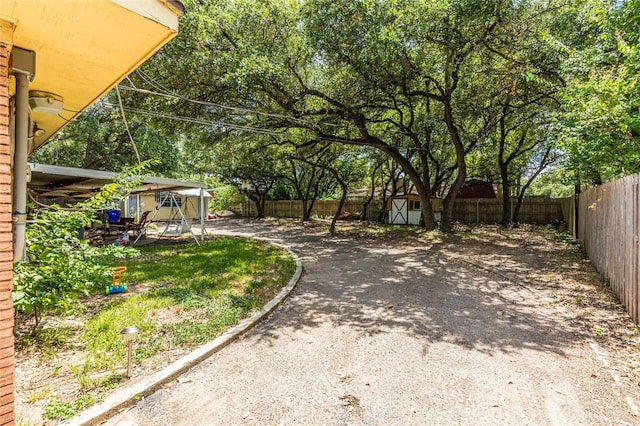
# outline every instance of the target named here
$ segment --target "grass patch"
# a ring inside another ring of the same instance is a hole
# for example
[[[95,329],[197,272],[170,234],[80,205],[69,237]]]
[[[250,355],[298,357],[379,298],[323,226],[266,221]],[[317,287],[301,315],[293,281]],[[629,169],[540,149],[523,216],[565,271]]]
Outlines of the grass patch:
[[[125,278],[131,290],[137,285],[150,284],[150,290],[144,293],[117,298],[103,307],[100,312],[88,321],[83,337],[89,351],[87,370],[113,368],[126,354],[126,348],[118,335],[125,326],[136,325],[141,329],[137,342],[136,359],[141,360],[151,356],[164,348],[200,344],[213,338],[227,327],[236,323],[252,311],[266,303],[273,295],[273,291],[282,287],[295,271],[295,265],[290,255],[282,249],[259,241],[234,238],[220,238],[200,245],[192,244],[165,246],[142,247],[140,257],[123,263],[128,267]]]
[[[127,349],[119,334],[124,327],[135,325],[141,329],[134,345],[133,370],[142,370],[152,365],[166,365],[170,360],[164,354],[175,354],[211,340],[265,304],[288,282],[295,270],[295,262],[286,250],[260,241],[225,237],[199,244],[142,247],[136,259],[122,260],[117,264],[129,267],[123,278],[130,292],[108,296],[98,293],[84,301],[84,308],[77,311],[73,321],[82,325],[74,327],[54,326],[39,333],[36,337],[22,336],[17,340],[23,349],[50,358],[51,377],[55,377],[61,365],[55,358],[58,353],[71,350],[76,356],[66,364],[69,377],[77,390],[75,395],[59,395],[56,388],[30,395],[30,401],[48,400],[44,412],[44,418],[52,420],[63,420],[71,417],[88,406],[103,399],[107,392],[121,383],[123,370],[126,366]],[[63,324],[69,319],[55,318],[53,324]]]
[[[56,398],[44,406],[44,418],[48,420],[68,420],[86,408],[100,400],[100,398],[93,394],[89,393],[79,395],[73,402],[62,401]]]

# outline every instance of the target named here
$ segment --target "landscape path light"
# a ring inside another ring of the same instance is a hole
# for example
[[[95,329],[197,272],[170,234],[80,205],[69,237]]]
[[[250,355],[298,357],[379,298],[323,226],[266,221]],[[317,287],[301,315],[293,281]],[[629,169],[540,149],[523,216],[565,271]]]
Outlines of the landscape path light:
[[[139,327],[135,326],[130,326],[125,328],[120,332],[120,336],[127,345],[128,349],[127,350],[127,370],[126,377],[127,379],[131,377],[131,369],[132,349],[133,343],[137,336],[139,332]]]

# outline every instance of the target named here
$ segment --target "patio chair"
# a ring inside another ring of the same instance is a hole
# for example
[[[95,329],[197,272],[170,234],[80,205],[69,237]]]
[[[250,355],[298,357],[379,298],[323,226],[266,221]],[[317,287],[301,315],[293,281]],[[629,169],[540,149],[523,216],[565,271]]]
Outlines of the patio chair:
[[[151,212],[152,211],[144,211],[140,218],[139,222],[137,223],[127,223],[125,232],[127,232],[131,231],[134,235],[138,235],[144,230],[148,216]]]

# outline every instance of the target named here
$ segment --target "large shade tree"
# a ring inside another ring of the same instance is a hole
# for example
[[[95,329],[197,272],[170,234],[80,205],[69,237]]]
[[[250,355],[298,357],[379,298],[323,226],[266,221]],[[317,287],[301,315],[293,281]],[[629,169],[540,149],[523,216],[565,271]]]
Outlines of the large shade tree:
[[[516,62],[531,80],[542,81],[555,76],[546,64],[540,65],[550,49],[541,29],[556,2],[452,1],[331,1],[327,0],[254,2],[246,0],[210,3],[190,2],[181,35],[144,69],[144,79],[151,89],[162,94],[165,107],[211,123],[226,131],[280,132],[284,140],[293,129],[308,131],[307,138],[314,141],[373,147],[392,158],[410,179],[421,198],[425,228],[436,227],[429,200],[435,190],[445,192],[445,207],[441,228],[451,230],[453,203],[467,176],[466,158],[496,126],[500,110],[491,95],[505,70]],[[514,58],[510,46],[526,49]],[[206,142],[212,137],[203,131]],[[526,32],[520,25],[527,21]]]
[[[543,160],[558,153],[548,143],[555,142],[568,155],[564,165],[585,183],[594,184],[637,171],[640,163],[638,88],[640,0],[510,1],[286,0],[206,2],[189,0],[180,35],[120,87],[124,110],[141,158],[162,158],[154,173],[176,177],[192,177],[210,172],[211,157],[221,155],[222,163],[233,145],[253,140],[247,135],[267,135],[277,143],[300,141],[307,150],[314,143],[372,147],[403,171],[397,175],[409,179],[421,197],[426,228],[435,226],[428,198],[434,194],[446,198],[442,229],[450,229],[453,202],[466,176],[487,176],[502,184],[504,201],[515,192],[508,186],[525,186]],[[124,121],[118,98],[114,92],[98,106],[65,128],[55,143],[35,154],[34,160],[74,166],[113,169],[137,162]],[[554,122],[559,100],[564,110],[562,126]],[[556,92],[567,81],[560,97]]]
[[[570,11],[569,19],[579,22],[579,26],[572,31],[565,25],[561,28],[566,31],[566,54],[571,60],[567,62],[566,72],[569,84],[564,92],[565,115],[564,128],[560,141],[568,156],[565,167],[574,172],[578,184],[597,185],[612,179],[640,171],[640,34],[640,1],[590,0],[580,3]]]

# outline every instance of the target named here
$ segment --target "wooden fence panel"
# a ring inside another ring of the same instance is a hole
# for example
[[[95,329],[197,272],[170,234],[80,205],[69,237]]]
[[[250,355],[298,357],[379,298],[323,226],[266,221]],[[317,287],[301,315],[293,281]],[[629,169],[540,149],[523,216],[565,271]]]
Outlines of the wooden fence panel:
[[[575,239],[577,239],[577,235],[578,229],[577,230],[576,211],[576,197],[571,196],[566,198],[560,199],[560,202],[563,219],[566,225],[566,229],[569,234]]]
[[[501,222],[503,205],[501,199],[459,199],[455,201],[454,212],[454,221],[470,224],[493,224]],[[561,199],[554,199],[542,197],[525,197],[519,213],[518,221],[522,223],[545,224],[563,220],[563,213]],[[516,204],[516,199],[512,199],[510,205],[512,215]]]
[[[626,177],[586,191],[579,195],[578,212],[578,237],[582,242],[589,257],[598,271],[609,280],[612,289],[627,308],[629,314],[636,324],[640,322],[640,292],[638,287],[640,282],[639,242],[640,222],[640,175]]]
[[[461,199],[456,201],[454,209],[454,221],[470,224],[495,224],[501,222],[502,208],[502,200],[494,199]],[[563,220],[562,200],[539,197],[525,197],[519,216],[520,223],[546,224]],[[268,200],[265,205],[265,216],[289,218],[301,218],[303,214],[302,202],[298,200]],[[314,205],[312,211],[311,217],[329,218],[333,217],[339,204],[339,200],[317,200]],[[362,214],[364,203],[360,201],[348,200],[345,205],[344,212],[352,214]],[[257,212],[254,203],[245,202],[242,206],[236,206],[233,210],[240,211],[243,216],[256,216]],[[380,201],[370,203],[367,215],[369,220],[376,220],[383,207]],[[511,206],[512,210],[515,205],[515,198]]]
[[[303,205],[301,200],[267,200],[265,204],[265,215],[269,217],[290,218],[303,218]],[[339,204],[339,200],[317,200],[314,204],[311,215],[312,217],[329,218],[333,217]],[[246,202],[240,205],[232,206],[232,210],[238,212],[244,216],[253,217],[257,216],[257,210],[254,202]],[[343,209],[343,213],[358,214],[362,213],[364,206],[364,202],[347,200]],[[368,220],[374,220],[382,207],[381,202],[372,202],[369,207],[368,216]]]

